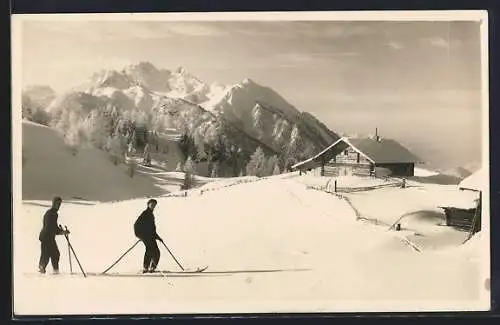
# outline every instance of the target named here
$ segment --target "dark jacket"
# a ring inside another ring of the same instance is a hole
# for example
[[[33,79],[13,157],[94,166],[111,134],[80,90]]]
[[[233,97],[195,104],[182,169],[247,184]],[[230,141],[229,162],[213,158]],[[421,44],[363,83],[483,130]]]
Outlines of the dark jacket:
[[[41,241],[54,240],[55,236],[63,233],[63,231],[58,225],[58,212],[53,208],[49,208],[51,209],[47,210],[43,218],[43,226],[41,232],[40,230],[39,239]]]
[[[148,208],[143,211],[134,224],[134,232],[137,237],[142,240],[152,240],[160,238],[156,231],[155,218],[152,211]]]

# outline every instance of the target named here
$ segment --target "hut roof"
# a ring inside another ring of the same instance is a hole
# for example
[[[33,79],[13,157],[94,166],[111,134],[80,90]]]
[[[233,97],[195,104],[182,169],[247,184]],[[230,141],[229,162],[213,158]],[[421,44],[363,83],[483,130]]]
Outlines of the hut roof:
[[[464,189],[476,191],[482,191],[485,185],[485,181],[487,184],[488,180],[488,177],[484,168],[479,169],[479,170],[467,177],[459,183],[459,187],[460,189]]]

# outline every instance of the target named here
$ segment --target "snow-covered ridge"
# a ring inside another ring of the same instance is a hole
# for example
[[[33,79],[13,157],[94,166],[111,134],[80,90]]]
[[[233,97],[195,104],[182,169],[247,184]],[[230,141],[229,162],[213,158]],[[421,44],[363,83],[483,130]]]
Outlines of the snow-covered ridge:
[[[70,112],[78,119],[86,119],[92,111],[115,107],[119,113],[139,118],[140,122],[147,121],[152,129],[174,128],[188,131],[192,137],[211,144],[219,135],[233,145],[239,146],[247,155],[251,155],[259,145],[271,155],[285,151],[295,159],[313,154],[336,139],[336,135],[314,118],[309,118],[298,110],[275,91],[247,78],[236,84],[228,86],[217,83],[207,84],[182,67],[172,70],[158,69],[149,62],[141,62],[134,65],[130,65],[121,70],[103,70],[93,75],[87,82],[57,97],[46,110],[58,118]]]

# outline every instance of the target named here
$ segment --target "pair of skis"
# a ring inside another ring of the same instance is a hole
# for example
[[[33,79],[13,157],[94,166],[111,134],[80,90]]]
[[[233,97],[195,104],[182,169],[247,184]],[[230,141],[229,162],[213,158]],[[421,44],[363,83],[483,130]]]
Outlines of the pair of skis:
[[[203,267],[195,269],[196,270],[186,270],[180,263],[163,240],[160,240],[161,242],[174,260],[179,267],[182,271],[183,272],[161,271],[156,271],[152,273],[139,273],[145,276],[149,274],[171,274],[178,273],[176,274],[183,273],[200,273],[204,271],[209,267],[207,266]],[[140,241],[141,240],[138,240],[128,249],[110,266],[104,271],[100,275],[105,275],[109,274],[107,272],[117,264],[118,264],[120,260],[124,258]]]
[[[106,277],[170,277],[197,276],[199,273],[200,275],[209,267],[207,266],[199,268],[193,270],[175,271],[168,271],[158,270],[153,272],[143,273],[141,271],[135,272],[116,272],[112,273],[96,272],[85,272],[83,277],[97,277],[101,276]],[[59,273],[52,276],[59,277],[67,275],[74,276],[78,274],[72,272],[70,273]],[[47,276],[44,274],[37,274],[40,276]],[[26,275],[34,275],[29,273]]]
[[[155,277],[162,276],[166,277],[171,276],[194,275],[203,273],[209,266],[205,266],[203,267],[199,267],[193,270],[183,269],[185,270],[180,271],[156,270],[152,272],[148,272],[144,273],[142,271],[136,272],[127,272],[105,273],[92,273],[91,276],[98,276],[121,277],[135,276],[140,277]]]

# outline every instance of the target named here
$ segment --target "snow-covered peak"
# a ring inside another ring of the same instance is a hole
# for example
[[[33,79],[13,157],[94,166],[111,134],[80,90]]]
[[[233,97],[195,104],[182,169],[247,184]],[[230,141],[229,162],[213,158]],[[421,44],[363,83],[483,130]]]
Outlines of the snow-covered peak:
[[[124,75],[115,70],[106,70],[104,69],[99,72],[94,74],[91,79],[94,87],[111,87],[119,89],[125,89],[129,88],[132,84],[130,80]]]
[[[168,83],[168,79],[172,73],[168,70],[158,70],[155,66],[148,62],[140,62],[139,64],[131,65],[124,69],[124,74],[136,85],[142,86],[154,91],[165,92],[170,90]]]
[[[128,66],[126,69],[127,70],[138,70],[146,72],[157,72],[158,70],[153,64],[147,61],[142,61],[137,64],[133,64]]]
[[[208,109],[216,111],[239,111],[252,110],[257,103],[281,112],[287,116],[294,118],[300,113],[297,109],[290,104],[276,92],[272,89],[261,85],[249,78],[245,78],[242,82],[236,84],[230,87],[225,88],[224,93],[212,98],[206,105]]]
[[[171,90],[170,95],[174,97],[181,97],[183,98],[195,92],[197,96],[201,96],[203,99],[209,91],[209,86],[190,73],[185,69],[183,67],[179,67],[172,73],[168,79],[168,84]]]

